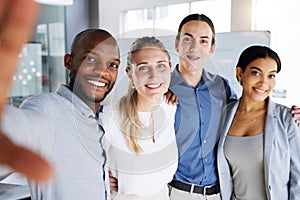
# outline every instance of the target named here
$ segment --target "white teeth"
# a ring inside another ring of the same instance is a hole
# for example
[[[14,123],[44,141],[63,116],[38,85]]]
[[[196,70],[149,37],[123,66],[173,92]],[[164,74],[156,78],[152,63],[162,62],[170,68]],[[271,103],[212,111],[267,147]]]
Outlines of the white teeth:
[[[194,56],[188,55],[187,57],[191,60],[195,61],[199,59],[199,57],[198,56]]]
[[[92,80],[87,81],[91,84],[92,84],[98,87],[102,87],[105,86],[105,83]]]
[[[255,89],[256,91],[260,93],[264,93],[266,91],[264,90]]]
[[[159,84],[150,84],[148,85],[147,86],[147,87],[152,88],[157,88],[161,85]]]

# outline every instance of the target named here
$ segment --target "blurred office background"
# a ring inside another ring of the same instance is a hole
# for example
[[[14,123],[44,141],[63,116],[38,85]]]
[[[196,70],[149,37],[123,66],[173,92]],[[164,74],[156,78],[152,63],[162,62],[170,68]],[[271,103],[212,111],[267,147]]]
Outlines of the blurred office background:
[[[282,70],[278,76],[277,85],[273,93],[275,100],[288,106],[295,104],[300,105],[300,97],[297,80],[300,73],[300,65],[298,61],[298,49],[300,45],[300,29],[298,20],[300,16],[299,8],[300,2],[296,0],[123,0],[35,0],[41,3],[40,16],[36,25],[32,39],[24,47],[20,55],[19,69],[14,78],[14,85],[10,95],[11,104],[17,105],[28,96],[42,92],[54,92],[59,83],[66,83],[68,78],[63,65],[63,57],[65,53],[70,51],[70,47],[73,37],[83,29],[99,27],[106,29],[119,39],[121,45],[125,38],[133,38],[145,35],[153,35],[161,37],[167,37],[168,45],[173,47],[174,38],[180,21],[187,15],[191,13],[203,13],[210,17],[215,25],[217,35],[227,35],[246,32],[268,32],[267,44],[280,54],[283,65]],[[223,70],[234,73],[236,59],[235,55]],[[238,45],[240,39],[232,37],[226,44]],[[249,36],[249,42],[256,43],[255,36]],[[217,51],[224,39],[217,39]],[[218,58],[212,58],[212,63],[218,63]]]

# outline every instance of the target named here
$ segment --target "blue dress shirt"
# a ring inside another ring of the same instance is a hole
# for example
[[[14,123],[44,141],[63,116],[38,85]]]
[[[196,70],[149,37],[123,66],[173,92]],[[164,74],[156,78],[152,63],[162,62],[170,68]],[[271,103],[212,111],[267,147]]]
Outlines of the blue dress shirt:
[[[172,73],[170,88],[178,97],[179,101],[177,108],[175,119],[175,126],[176,138],[179,152],[178,169],[174,176],[174,179],[182,182],[205,186],[213,185],[218,183],[218,178],[216,160],[217,140],[218,142],[221,125],[225,114],[226,104],[230,101],[237,98],[236,94],[229,86],[228,80],[218,75],[212,74],[203,69],[202,78],[196,87],[190,86],[178,72],[178,64]]]

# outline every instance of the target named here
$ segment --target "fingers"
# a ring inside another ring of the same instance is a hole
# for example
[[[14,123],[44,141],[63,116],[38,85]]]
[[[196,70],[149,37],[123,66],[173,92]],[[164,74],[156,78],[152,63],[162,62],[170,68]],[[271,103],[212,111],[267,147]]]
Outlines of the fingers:
[[[165,94],[166,102],[167,104],[172,105],[174,106],[178,104],[178,97],[170,90],[168,90]]]
[[[37,13],[37,4],[32,0],[1,0],[0,3],[0,67],[1,71],[0,76],[0,124],[2,117],[3,109],[6,102],[6,98],[10,89],[13,75],[15,73],[18,56],[25,41],[27,41],[35,21]],[[52,173],[52,170],[48,163],[38,155],[28,150],[16,145],[7,138],[6,139],[0,129],[0,164],[4,164],[8,165],[17,171],[25,174],[25,175],[38,181],[45,181],[49,179]]]
[[[13,169],[19,172],[24,174],[29,178],[34,179],[37,181],[42,182],[47,181],[51,178],[52,174],[52,170],[49,164],[43,159],[38,155],[22,147],[18,146],[14,144],[7,138],[1,133],[0,134],[0,164],[5,164],[9,166]]]
[[[32,0],[1,0],[0,7],[0,65],[1,69],[0,78],[0,120],[3,106],[6,102],[6,98],[11,86],[11,81],[16,68],[17,59],[24,42],[27,40],[34,24],[37,13],[37,4]]]
[[[293,105],[290,112],[291,112],[292,116],[295,118],[295,122],[299,128],[300,126],[300,108],[298,106],[294,105]]]
[[[109,173],[110,187],[111,193],[116,192],[118,192],[118,180],[114,177],[113,176],[110,170],[109,169]]]
[[[295,122],[299,128],[300,126],[300,119],[296,119],[298,120],[295,120]]]

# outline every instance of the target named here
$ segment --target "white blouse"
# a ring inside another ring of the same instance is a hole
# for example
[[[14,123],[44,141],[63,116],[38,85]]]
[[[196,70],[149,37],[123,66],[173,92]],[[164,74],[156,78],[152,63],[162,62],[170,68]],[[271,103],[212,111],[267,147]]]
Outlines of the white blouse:
[[[106,144],[108,159],[107,165],[118,179],[118,193],[126,195],[134,195],[144,197],[158,193],[163,190],[172,179],[177,168],[178,154],[174,128],[174,122],[176,107],[168,105],[164,101],[156,110],[152,111],[154,128],[154,143],[151,135],[149,132],[142,134],[138,141],[138,143],[142,149],[142,152],[138,154],[134,153],[127,145],[125,138],[120,129],[120,122],[117,111],[111,107],[105,107],[105,113],[101,116],[104,125]],[[149,126],[151,114],[150,112],[139,112],[139,119],[146,127]]]

